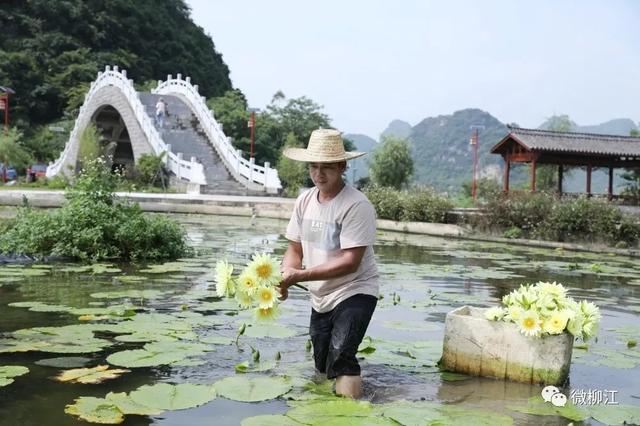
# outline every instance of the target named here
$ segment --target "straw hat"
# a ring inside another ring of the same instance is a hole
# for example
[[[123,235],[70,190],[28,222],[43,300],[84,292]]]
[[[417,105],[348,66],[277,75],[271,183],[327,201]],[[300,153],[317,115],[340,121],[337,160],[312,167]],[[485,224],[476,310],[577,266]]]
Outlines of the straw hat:
[[[367,152],[349,152],[345,151],[343,141],[339,131],[332,129],[320,129],[312,131],[307,148],[286,148],[283,152],[284,156],[297,161],[307,162],[330,163],[346,161],[365,155]]]

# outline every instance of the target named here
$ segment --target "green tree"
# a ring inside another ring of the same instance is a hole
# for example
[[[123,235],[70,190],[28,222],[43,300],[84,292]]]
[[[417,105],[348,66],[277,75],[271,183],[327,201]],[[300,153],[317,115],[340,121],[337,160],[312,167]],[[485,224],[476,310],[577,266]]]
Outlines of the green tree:
[[[558,184],[558,166],[550,164],[542,164],[536,168],[536,189],[543,191],[552,191],[556,189]],[[575,124],[571,120],[568,115],[560,115],[558,116],[553,116],[547,119],[546,124],[547,129],[550,130],[560,132],[570,132]],[[564,177],[568,176],[571,171],[568,167],[564,166]]]
[[[307,176],[307,173],[305,163],[293,160],[286,157],[281,152],[277,167],[278,173],[284,188],[285,194],[288,196],[293,197],[297,196],[299,188],[305,184]],[[287,137],[283,148],[301,148],[302,144],[297,140],[294,134],[290,132]]]
[[[322,111],[323,107],[306,96],[291,99],[287,99],[282,92],[277,92],[274,96],[271,103],[267,108],[267,112],[272,115],[275,119],[282,127],[283,134],[286,135],[293,133],[298,141],[306,145],[312,131],[319,128],[329,128],[331,121],[328,115]]]
[[[406,139],[389,136],[383,136],[379,145],[374,151],[370,170],[370,174],[373,182],[378,185],[385,187],[392,187],[398,189],[407,184],[413,172],[413,159],[412,159],[410,142]]]
[[[11,166],[22,168],[26,167],[32,160],[29,153],[20,143],[22,135],[16,128],[12,128],[5,132],[0,132],[0,163],[4,163],[2,181],[6,181],[6,166],[10,165]]]

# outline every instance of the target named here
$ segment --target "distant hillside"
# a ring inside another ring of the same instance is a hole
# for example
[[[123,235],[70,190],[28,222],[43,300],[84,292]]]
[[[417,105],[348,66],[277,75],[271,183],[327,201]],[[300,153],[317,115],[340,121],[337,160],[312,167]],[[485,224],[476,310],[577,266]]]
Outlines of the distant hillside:
[[[442,115],[425,119],[413,127],[409,138],[413,145],[414,161],[414,182],[434,187],[439,190],[454,193],[458,192],[463,182],[472,180],[472,153],[470,145],[471,125],[478,125],[485,126],[479,132],[479,171],[483,174],[487,174],[498,177],[500,172],[501,157],[489,153],[490,148],[508,133],[505,125],[488,113],[479,109],[467,109],[455,112],[451,115]]]
[[[395,136],[401,138],[408,138],[410,135],[412,130],[412,126],[408,123],[404,121],[396,119],[397,120],[393,120],[381,134],[381,138],[385,136]]]
[[[351,140],[356,146],[356,150],[369,153],[368,155],[361,157],[349,162],[349,169],[346,174],[348,182],[353,183],[361,178],[369,175],[369,160],[370,154],[375,148],[377,144],[377,141],[368,136],[360,134],[345,134],[344,138]]]

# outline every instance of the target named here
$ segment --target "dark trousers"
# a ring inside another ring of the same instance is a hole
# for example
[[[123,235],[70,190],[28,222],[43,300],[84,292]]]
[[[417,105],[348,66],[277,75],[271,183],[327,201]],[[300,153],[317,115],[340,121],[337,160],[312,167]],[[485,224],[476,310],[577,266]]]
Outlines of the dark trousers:
[[[358,347],[363,339],[377,303],[377,298],[371,295],[357,294],[341,302],[331,311],[324,313],[319,313],[312,308],[309,333],[313,344],[315,366],[318,371],[326,374],[329,379],[344,375],[353,376],[360,375],[361,370],[356,357]]]

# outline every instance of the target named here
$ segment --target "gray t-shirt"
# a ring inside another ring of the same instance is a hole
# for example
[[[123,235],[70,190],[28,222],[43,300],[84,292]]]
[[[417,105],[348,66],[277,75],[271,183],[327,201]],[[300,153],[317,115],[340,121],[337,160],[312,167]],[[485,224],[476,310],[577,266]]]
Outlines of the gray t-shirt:
[[[308,283],[311,295],[313,308],[321,313],[330,311],[340,302],[356,294],[378,295],[378,274],[373,251],[376,233],[376,210],[363,193],[347,184],[332,200],[320,203],[318,199],[319,190],[315,187],[301,194],[296,201],[293,213],[286,230],[286,238],[302,244],[304,265],[309,268],[322,264],[338,256],[343,248],[366,247],[362,261],[356,272],[337,278],[319,281],[312,281]]]

